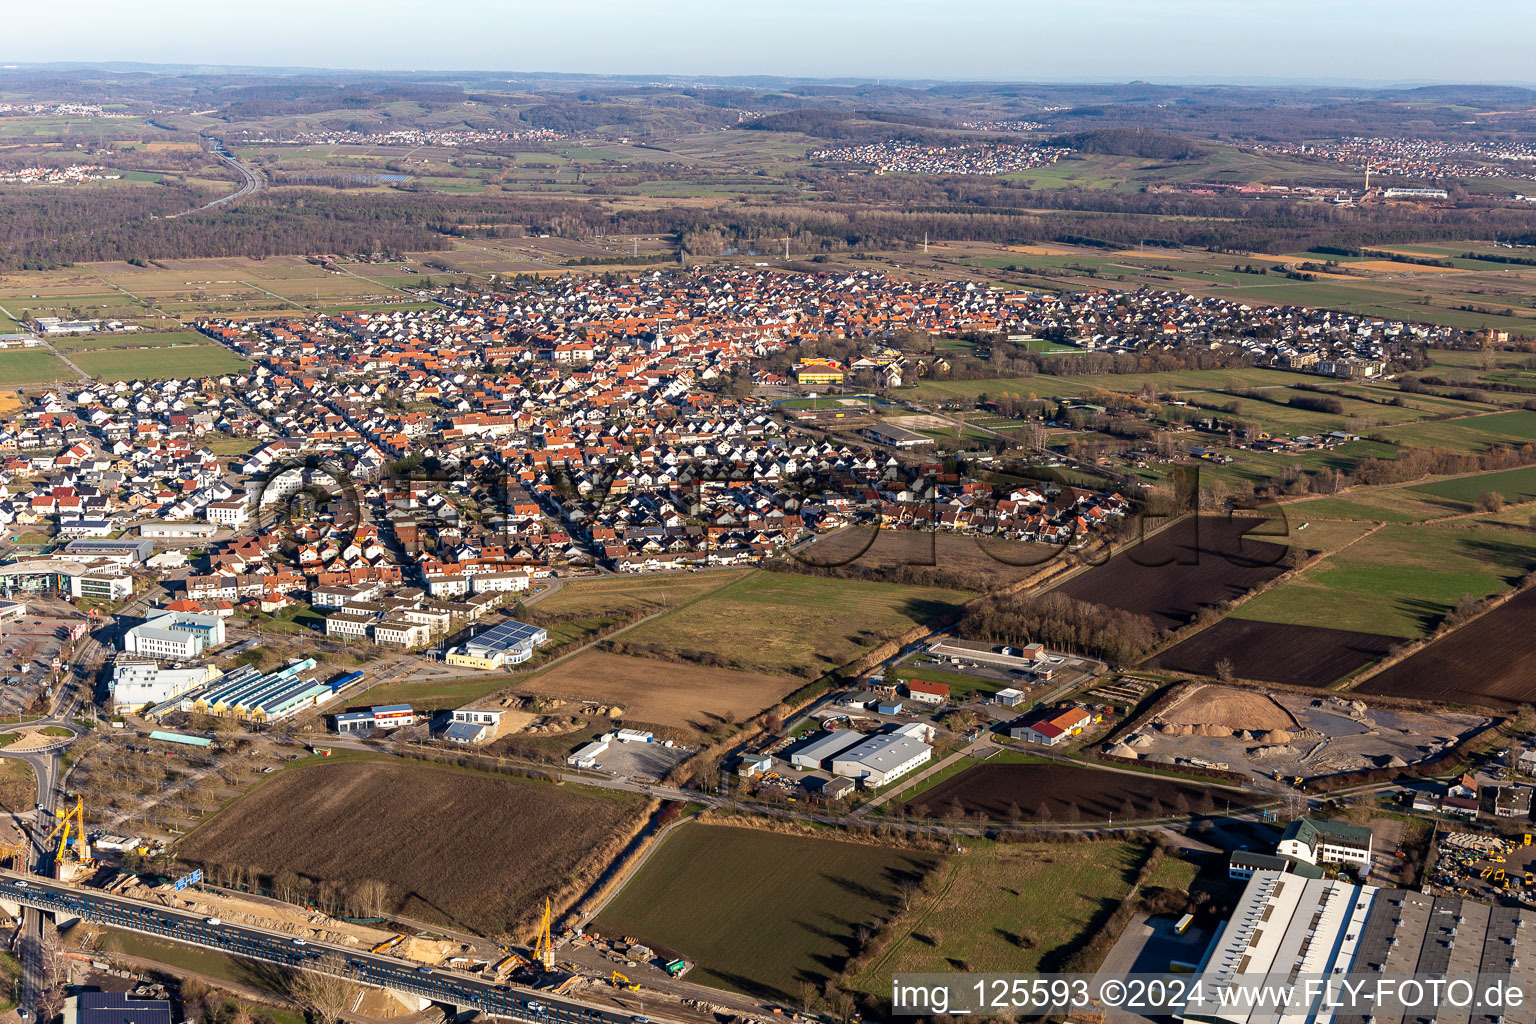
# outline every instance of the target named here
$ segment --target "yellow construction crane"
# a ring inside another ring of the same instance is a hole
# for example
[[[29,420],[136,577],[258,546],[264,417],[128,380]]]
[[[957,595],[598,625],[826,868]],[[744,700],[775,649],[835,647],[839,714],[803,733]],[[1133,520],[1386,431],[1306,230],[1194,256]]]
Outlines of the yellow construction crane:
[[[77,796],[77,802],[73,808],[55,813],[60,822],[55,827],[54,832],[62,831],[56,855],[60,861],[64,860],[67,852],[76,863],[89,864],[91,860],[89,847],[83,824],[83,798]],[[71,847],[71,833],[73,829],[75,846]]]
[[[542,965],[545,972],[554,971],[554,952],[551,937],[551,925],[552,913],[550,901],[546,898],[546,906],[542,917],[534,951],[534,956]]]
[[[615,971],[612,976],[612,984],[616,987],[621,987],[630,990],[638,990],[639,987],[637,983],[633,983],[628,977]]]

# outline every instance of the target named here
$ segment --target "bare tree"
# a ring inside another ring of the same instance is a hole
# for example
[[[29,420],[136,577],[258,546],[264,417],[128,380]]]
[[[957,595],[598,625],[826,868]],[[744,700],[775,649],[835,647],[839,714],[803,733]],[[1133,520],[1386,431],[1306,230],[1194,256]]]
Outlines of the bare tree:
[[[367,916],[378,916],[384,913],[389,893],[388,884],[376,879],[365,879],[354,886],[352,895],[357,909]]]
[[[290,996],[303,1005],[309,1012],[315,1024],[337,1024],[350,1009],[358,987],[353,982],[328,974],[322,974],[309,971],[296,972],[290,984]]]

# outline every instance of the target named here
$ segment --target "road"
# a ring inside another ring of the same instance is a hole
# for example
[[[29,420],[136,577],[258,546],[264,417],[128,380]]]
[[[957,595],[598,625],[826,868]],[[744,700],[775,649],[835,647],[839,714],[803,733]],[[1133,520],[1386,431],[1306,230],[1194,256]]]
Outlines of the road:
[[[46,911],[280,966],[346,978],[352,981],[417,995],[464,1010],[475,1009],[494,1016],[547,1024],[629,1024],[631,1016],[568,996],[557,996],[521,986],[503,985],[461,972],[426,967],[398,958],[320,942],[305,942],[279,932],[205,918],[187,911],[8,871],[0,872],[0,897],[27,906],[29,919]]]

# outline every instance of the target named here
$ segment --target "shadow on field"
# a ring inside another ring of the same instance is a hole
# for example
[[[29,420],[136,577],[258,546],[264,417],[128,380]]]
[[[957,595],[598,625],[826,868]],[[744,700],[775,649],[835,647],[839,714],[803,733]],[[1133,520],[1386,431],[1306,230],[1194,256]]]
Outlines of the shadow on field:
[[[1096,908],[1088,920],[1071,941],[1047,952],[1041,958],[1036,970],[1042,973],[1050,973],[1064,970],[1074,957],[1101,933],[1123,901],[1113,897],[1092,897],[1083,893],[1084,898],[1095,904]],[[1121,871],[1121,877],[1128,890],[1134,884],[1150,850]]]

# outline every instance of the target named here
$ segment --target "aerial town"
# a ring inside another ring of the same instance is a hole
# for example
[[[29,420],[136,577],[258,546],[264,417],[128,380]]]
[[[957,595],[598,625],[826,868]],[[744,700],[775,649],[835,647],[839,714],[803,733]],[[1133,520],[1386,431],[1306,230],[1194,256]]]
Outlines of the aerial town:
[[[1102,10],[938,11],[899,0],[855,19],[835,8],[690,13],[645,3],[578,13],[535,4],[513,16],[456,0],[408,16],[272,2],[248,16],[85,1],[69,9],[18,9],[0,83],[0,923],[0,1024],[840,1024],[987,1014],[1088,1024],[1535,1020],[1521,967],[1536,933],[1536,166],[1520,13],[1338,10],[1327,34],[1297,12],[1156,2],[1134,19]]]

